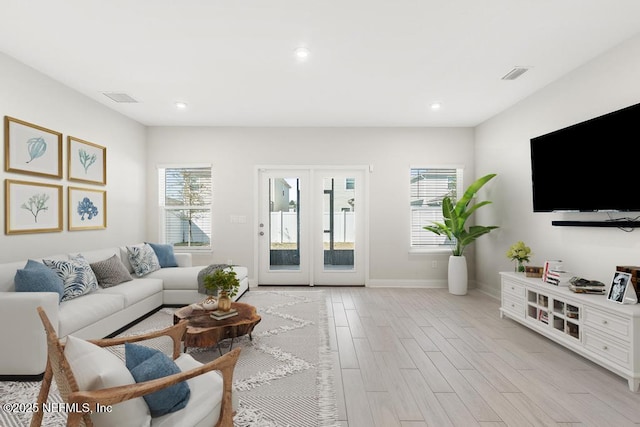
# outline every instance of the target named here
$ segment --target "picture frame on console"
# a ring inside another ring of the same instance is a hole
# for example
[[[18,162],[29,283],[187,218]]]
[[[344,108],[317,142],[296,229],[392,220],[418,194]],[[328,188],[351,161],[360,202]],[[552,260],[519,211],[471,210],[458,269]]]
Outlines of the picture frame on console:
[[[87,141],[72,136],[68,136],[68,180],[73,181],[101,185],[106,185],[106,147]]]
[[[63,189],[60,185],[6,179],[5,184],[5,234],[9,235],[18,234],[54,232],[62,231],[63,227],[62,195]]]
[[[74,187],[68,187],[68,227],[69,231],[107,229],[107,204],[106,191],[94,189]]]
[[[4,127],[5,131],[5,171],[32,175],[49,178],[62,178],[62,133],[5,115]]]
[[[632,302],[630,301],[626,301],[630,298],[627,295],[627,291],[629,287],[633,288],[631,282],[631,274],[626,272],[616,271],[614,275],[610,289],[607,298],[610,301],[622,304],[626,302]],[[635,297],[635,289],[633,292],[633,297]]]

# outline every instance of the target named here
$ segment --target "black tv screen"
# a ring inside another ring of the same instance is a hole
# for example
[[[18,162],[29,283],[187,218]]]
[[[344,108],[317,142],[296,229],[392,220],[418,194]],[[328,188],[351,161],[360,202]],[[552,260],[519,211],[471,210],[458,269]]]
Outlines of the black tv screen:
[[[574,211],[640,211],[640,103],[632,106],[531,139],[531,154],[533,201],[533,212]]]

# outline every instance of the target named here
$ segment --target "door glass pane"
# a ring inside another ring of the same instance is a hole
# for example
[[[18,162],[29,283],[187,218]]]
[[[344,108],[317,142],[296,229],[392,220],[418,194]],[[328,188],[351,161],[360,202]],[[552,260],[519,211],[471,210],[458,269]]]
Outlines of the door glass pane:
[[[269,210],[270,214],[269,225],[270,247],[270,270],[300,270],[300,265],[299,226],[300,222],[299,199],[299,177],[277,178],[269,179]]]
[[[323,183],[324,194],[323,201],[323,222],[324,270],[354,270],[355,234],[355,194],[356,182],[355,178],[339,178],[324,178]]]

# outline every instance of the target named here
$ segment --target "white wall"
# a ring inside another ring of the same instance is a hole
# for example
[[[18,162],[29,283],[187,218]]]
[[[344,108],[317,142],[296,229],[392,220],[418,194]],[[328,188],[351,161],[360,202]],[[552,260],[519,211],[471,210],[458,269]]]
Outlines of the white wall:
[[[145,127],[109,109],[5,55],[0,53],[0,114],[2,120],[7,115],[63,133],[63,179],[48,179],[30,175],[0,171],[0,178],[4,194],[4,181],[8,179],[47,183],[63,186],[63,206],[64,228],[62,232],[13,235],[0,234],[0,262],[4,262],[61,253],[86,250],[138,242],[144,239],[146,178],[145,171]],[[107,147],[107,186],[84,185],[67,181],[67,138],[68,134]],[[78,231],[67,231],[67,189],[68,185],[107,190],[107,230]],[[3,219],[5,210],[5,198],[1,197]],[[3,140],[0,157],[5,158]]]
[[[449,254],[409,254],[409,166],[458,165],[466,167],[465,179],[469,182],[474,178],[472,129],[465,128],[452,129],[438,128],[427,129],[405,128],[215,128],[153,127],[148,129],[148,162],[147,167],[149,217],[147,232],[150,240],[158,239],[157,165],[169,163],[211,163],[213,167],[214,206],[213,231],[213,256],[199,257],[198,264],[232,261],[250,267],[250,278],[255,279],[254,262],[254,248],[256,244],[254,206],[257,193],[254,187],[256,165],[373,165],[373,171],[370,175],[370,224],[368,229],[370,245],[370,279],[373,284],[446,286],[446,262]],[[230,223],[231,215],[247,216],[247,223]],[[438,268],[432,268],[432,260],[438,261]],[[470,252],[470,272],[474,261]]]
[[[505,256],[505,252],[512,243],[523,239],[535,252],[531,265],[542,265],[546,259],[562,259],[569,270],[580,276],[610,284],[616,265],[640,265],[640,229],[629,233],[613,228],[556,227],[551,225],[551,220],[572,220],[605,219],[607,214],[573,213],[533,213],[532,205],[529,139],[534,137],[640,102],[640,35],[597,58],[513,107],[476,128],[476,170],[478,175],[490,172],[499,173],[489,198],[494,201],[493,209],[478,213],[478,223],[493,221],[502,228],[478,241],[476,249],[477,261],[476,279],[480,287],[495,295],[499,294],[499,271],[512,270],[513,266]],[[624,159],[624,153],[620,153],[622,161],[629,161],[629,167],[634,167],[635,159]],[[604,141],[602,149],[608,149]],[[640,197],[640,193],[628,197]]]
[[[545,259],[560,258],[576,274],[608,283],[617,264],[640,265],[640,229],[630,233],[608,228],[551,227],[553,219],[604,219],[604,214],[533,214],[531,204],[529,138],[640,102],[640,37],[633,38],[474,129],[468,129],[346,128],[201,128],[145,127],[118,114],[0,53],[0,113],[60,131],[108,147],[108,229],[67,232],[66,192],[64,232],[0,236],[0,262],[157,239],[158,222],[156,165],[161,163],[210,162],[214,169],[214,254],[196,259],[200,264],[230,260],[252,267],[254,263],[254,174],[256,165],[371,164],[375,170],[370,176],[370,279],[373,284],[445,285],[447,254],[410,254],[408,250],[408,168],[412,165],[456,164],[467,167],[466,182],[491,171],[499,174],[481,196],[495,203],[478,211],[477,222],[484,225],[498,224],[501,228],[478,240],[468,253],[470,278],[491,294],[499,293],[499,272],[514,267],[503,254],[514,241],[525,240],[534,250],[533,264],[541,265]],[[53,180],[6,172],[0,171],[1,180],[14,179],[70,185],[66,179]],[[247,216],[245,224],[229,222],[232,215]],[[437,260],[437,268],[432,268],[432,260]]]

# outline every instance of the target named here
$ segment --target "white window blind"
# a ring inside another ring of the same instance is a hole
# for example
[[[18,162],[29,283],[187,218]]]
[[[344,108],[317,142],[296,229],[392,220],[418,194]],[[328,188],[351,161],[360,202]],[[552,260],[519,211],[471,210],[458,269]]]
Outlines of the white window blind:
[[[212,198],[212,190],[211,167],[159,167],[159,199],[162,212],[163,236],[164,243],[172,244],[176,249],[211,249],[211,232],[212,214],[211,210]]]
[[[439,236],[423,229],[425,225],[430,225],[434,222],[443,222],[442,209],[442,201],[446,195],[455,200],[462,183],[462,169],[450,168],[410,168],[410,217],[411,248],[430,248],[453,244],[446,240],[446,236]]]

